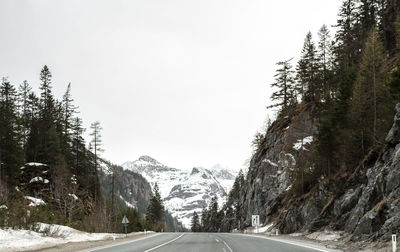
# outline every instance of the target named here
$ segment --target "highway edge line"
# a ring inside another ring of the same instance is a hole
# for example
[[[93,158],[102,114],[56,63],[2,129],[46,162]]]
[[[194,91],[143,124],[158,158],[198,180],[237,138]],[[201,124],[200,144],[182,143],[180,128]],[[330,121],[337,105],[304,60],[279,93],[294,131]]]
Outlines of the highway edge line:
[[[78,251],[81,252],[91,252],[103,249],[105,249],[121,245],[126,245],[124,244],[132,243],[143,240],[160,235],[160,233],[156,233],[158,234],[154,234],[148,235],[148,236],[133,240],[129,241],[122,242],[117,244],[106,245],[104,246],[98,247],[82,250]],[[99,240],[97,241],[101,241],[103,240]]]
[[[145,250],[145,252],[149,252],[157,249],[168,244],[173,242],[177,240],[183,236],[184,236],[185,233],[184,233],[179,236],[171,240],[157,246],[149,249],[147,250]]]
[[[274,239],[269,237],[265,237],[257,235],[243,234],[237,234],[239,235],[251,237],[256,238],[265,239],[278,242],[284,243],[300,247],[302,247],[318,251],[323,252],[331,252],[335,250],[328,250],[321,248],[316,248],[318,247],[309,246],[304,244],[294,243],[296,242],[285,241],[278,239]],[[341,250],[336,250],[339,251]]]

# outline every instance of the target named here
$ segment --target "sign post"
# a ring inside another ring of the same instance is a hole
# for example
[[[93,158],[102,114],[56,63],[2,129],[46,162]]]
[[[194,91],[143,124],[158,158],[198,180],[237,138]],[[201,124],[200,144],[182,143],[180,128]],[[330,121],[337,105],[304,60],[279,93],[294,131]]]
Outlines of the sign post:
[[[125,215],[124,216],[121,223],[124,225],[125,233],[127,238],[127,225],[129,222],[129,221]]]
[[[256,231],[258,234],[259,219],[259,215],[252,215],[252,226],[255,227],[256,227]]]
[[[392,234],[392,251],[395,252],[397,251],[397,247],[396,234]]]

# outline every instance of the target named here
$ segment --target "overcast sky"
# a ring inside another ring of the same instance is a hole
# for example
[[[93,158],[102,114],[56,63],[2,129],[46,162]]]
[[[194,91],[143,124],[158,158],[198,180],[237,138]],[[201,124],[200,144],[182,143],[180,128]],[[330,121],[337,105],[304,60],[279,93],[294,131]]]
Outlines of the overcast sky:
[[[218,162],[235,170],[242,168],[251,154],[250,144],[254,134],[262,125],[268,113],[267,109],[276,62],[294,57],[298,58],[306,33],[311,30],[316,40],[318,30],[324,23],[330,26],[335,23],[340,0],[121,0],[0,0],[0,77],[7,77],[13,83],[19,85],[25,78],[37,91],[40,70],[46,63],[53,75],[53,91],[56,97],[61,97],[68,83],[72,82],[72,93],[86,127],[98,119],[103,127],[104,157],[117,164],[136,159],[141,155],[149,155],[170,166],[186,169],[196,166],[210,167]]]

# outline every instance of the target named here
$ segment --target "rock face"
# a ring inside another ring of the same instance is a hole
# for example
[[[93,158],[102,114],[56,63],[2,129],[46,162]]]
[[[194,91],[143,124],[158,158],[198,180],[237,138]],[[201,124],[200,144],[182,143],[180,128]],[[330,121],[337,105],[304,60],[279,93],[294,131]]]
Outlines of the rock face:
[[[189,171],[181,170],[169,167],[148,156],[143,156],[133,162],[127,162],[122,165],[124,169],[136,172],[140,174],[149,181],[152,187],[157,183],[160,189],[160,193],[165,205],[166,209],[184,225],[189,228],[192,215],[194,211],[201,213],[203,207],[207,207],[212,197],[217,197],[221,206],[227,195],[224,185],[231,187],[234,181],[234,176],[226,169],[219,167],[215,167],[211,170],[199,167],[196,167]]]
[[[109,172],[109,167],[114,167],[116,176],[114,178],[114,195],[118,198],[123,201],[126,206],[133,208],[137,208],[141,213],[145,213],[149,202],[152,196],[152,191],[151,187],[149,183],[144,177],[139,174],[129,170],[125,170],[121,167],[113,166],[106,161],[102,160],[101,164],[102,170],[100,174],[100,181],[103,191],[107,195],[111,195],[112,187],[112,176]]]
[[[305,110],[299,113],[299,118],[285,119],[275,122],[269,130],[261,146],[252,158],[246,181],[246,186],[241,190],[239,203],[242,228],[250,225],[250,215],[258,213],[265,224],[273,222],[281,232],[288,233],[299,231],[314,231],[327,228],[345,231],[353,235],[353,239],[367,239],[374,240],[378,239],[389,240],[392,231],[400,232],[400,103],[395,108],[396,113],[393,126],[387,136],[384,148],[379,152],[372,152],[359,167],[355,167],[353,174],[338,174],[334,180],[341,181],[342,189],[339,194],[335,186],[335,181],[321,179],[314,189],[301,197],[288,199],[286,191],[290,188],[290,177],[293,170],[302,159],[307,159],[308,151],[313,148],[312,142],[303,140],[315,133],[315,126]],[[296,145],[302,138],[303,146]]]
[[[246,185],[241,189],[239,201],[241,221],[241,228],[246,227],[251,225],[251,215],[256,214],[260,215],[260,221],[266,223],[270,223],[275,216],[275,214],[278,209],[283,195],[291,188],[290,177],[292,172],[296,166],[299,154],[305,156],[309,155],[312,141],[312,136],[315,130],[315,127],[307,111],[303,111],[297,116],[301,119],[293,119],[285,118],[277,121],[271,126],[257,151],[252,157],[246,179]]]

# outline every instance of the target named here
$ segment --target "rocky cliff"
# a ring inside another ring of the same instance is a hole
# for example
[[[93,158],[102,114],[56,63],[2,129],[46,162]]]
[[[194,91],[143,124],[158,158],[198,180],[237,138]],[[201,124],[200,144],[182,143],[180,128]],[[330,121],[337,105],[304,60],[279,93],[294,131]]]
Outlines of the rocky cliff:
[[[251,214],[259,214],[262,222],[266,224],[271,223],[283,233],[289,233],[301,231],[314,231],[322,229],[342,230],[352,234],[352,239],[367,239],[372,240],[381,239],[388,240],[392,231],[399,231],[400,225],[400,103],[395,108],[396,113],[393,126],[388,134],[383,149],[371,151],[359,165],[353,168],[352,172],[339,172],[334,176],[327,178],[321,177],[315,185],[310,185],[311,189],[299,196],[295,196],[291,193],[293,173],[300,168],[305,169],[313,166],[312,162],[313,138],[316,132],[316,123],[306,108],[297,110],[297,116],[280,119],[273,123],[252,158],[246,179],[246,185],[240,190],[239,209],[241,228],[251,226]]]

